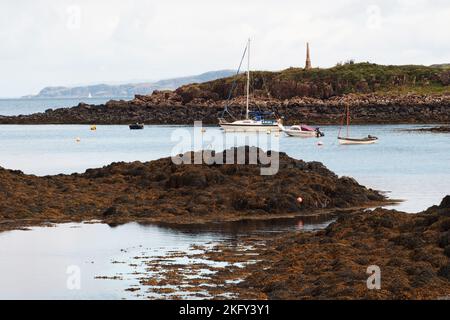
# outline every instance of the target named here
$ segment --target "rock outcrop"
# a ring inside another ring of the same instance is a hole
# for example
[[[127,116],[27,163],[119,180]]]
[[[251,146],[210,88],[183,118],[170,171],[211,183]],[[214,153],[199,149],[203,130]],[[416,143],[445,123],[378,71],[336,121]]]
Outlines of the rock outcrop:
[[[39,177],[24,174],[18,171],[0,169],[0,221],[15,221],[26,219],[61,221],[78,221],[90,219],[99,219],[109,222],[143,221],[183,223],[236,220],[246,218],[259,218],[306,214],[321,210],[376,205],[384,202],[385,198],[380,193],[360,185],[351,178],[337,176],[320,163],[297,160],[289,157],[283,153],[279,154],[279,170],[276,175],[264,176],[260,175],[261,163],[261,156],[269,156],[259,149],[241,147],[248,161],[249,151],[259,151],[258,164],[214,164],[210,165],[174,164],[171,157],[149,162],[115,163],[100,169],[90,169],[82,174],[62,175]],[[236,151],[235,148],[215,155],[220,158]],[[270,153],[270,157],[275,157],[275,153]]]
[[[434,133],[450,133],[450,126],[432,126],[434,127],[429,127],[410,129],[405,129],[405,130],[410,132],[427,133],[425,132]]]

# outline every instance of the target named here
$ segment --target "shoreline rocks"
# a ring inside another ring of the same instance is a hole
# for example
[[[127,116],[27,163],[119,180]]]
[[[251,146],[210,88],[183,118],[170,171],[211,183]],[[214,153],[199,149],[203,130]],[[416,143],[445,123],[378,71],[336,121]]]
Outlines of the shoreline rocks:
[[[402,131],[404,131],[422,133],[438,133],[436,134],[443,133],[450,133],[450,126],[436,126],[432,127],[428,127],[412,129],[406,129]]]
[[[450,196],[446,196],[438,206],[434,206],[420,213],[412,214],[379,208],[374,210],[348,210],[339,214],[336,220],[320,231],[291,231],[260,233],[238,233],[230,240],[217,243],[213,246],[194,246],[196,253],[176,252],[162,255],[153,260],[146,257],[135,257],[132,265],[146,265],[151,272],[143,272],[140,283],[144,292],[164,293],[163,299],[172,299],[188,293],[200,299],[220,299],[226,296],[233,299],[286,300],[320,300],[324,299],[359,300],[393,299],[400,300],[447,300],[450,295]],[[379,272],[379,287],[374,284],[374,272]],[[181,257],[185,257],[185,263],[172,260]],[[209,271],[195,277],[200,269]]]
[[[284,116],[287,124],[298,122],[305,122],[315,124],[340,124],[345,105],[351,106],[352,124],[440,123],[450,123],[450,94],[428,95],[411,94],[385,95],[371,93],[369,94],[350,94],[323,99],[307,97],[298,97],[282,100],[272,98],[258,97],[252,100],[251,108],[274,112],[279,116]],[[138,122],[148,124],[179,124],[192,125],[194,121],[202,121],[207,125],[216,125],[225,105],[229,103],[229,110],[236,116],[244,115],[245,110],[245,98],[240,96],[228,102],[223,100],[215,100],[210,97],[202,97],[194,98],[185,103],[183,97],[175,91],[156,91],[151,95],[136,95],[132,101],[110,101],[103,105],[90,105],[82,103],[72,108],[49,109],[43,113],[15,116],[0,116],[0,124],[128,124]]]
[[[276,300],[333,299],[351,300],[356,299],[403,299],[413,300],[446,299],[450,298],[450,196],[446,196],[439,206],[434,206],[421,213],[409,214],[392,210],[380,209],[343,213],[324,230],[313,232],[292,232],[276,236],[267,236],[266,240],[258,239],[259,246],[255,246],[254,237],[244,237],[234,249],[230,246],[226,254],[220,253],[221,257],[217,257],[217,252],[213,250],[205,255],[231,263],[235,258],[241,247],[253,246],[251,259],[259,262],[247,265],[243,268],[229,268],[222,270],[211,276],[210,283],[221,283],[238,278],[245,279],[236,285],[226,285],[218,293],[231,293],[241,299],[272,299]],[[367,279],[373,274],[374,266],[380,269],[380,289],[368,289]]]
[[[252,218],[270,218],[314,213],[320,210],[330,210],[357,207],[375,206],[386,202],[385,197],[378,192],[359,185],[354,179],[337,176],[320,163],[293,159],[283,153],[279,153],[279,172],[271,176],[262,176],[260,171],[265,165],[261,164],[261,157],[275,157],[275,152],[268,154],[257,148],[242,147],[215,154],[217,158],[226,158],[228,153],[242,152],[248,160],[250,152],[258,152],[258,164],[209,164],[195,165],[187,164],[175,165],[170,157],[150,162],[114,163],[99,169],[90,169],[82,174],[62,175],[39,177],[24,174],[19,171],[0,169],[0,222],[10,221],[15,222],[28,219],[53,222],[98,219],[108,223],[123,223],[133,221],[145,222],[188,223],[220,222]],[[302,197],[302,202],[298,202],[298,197]],[[185,155],[194,156],[193,152]],[[6,228],[3,223],[0,228]]]

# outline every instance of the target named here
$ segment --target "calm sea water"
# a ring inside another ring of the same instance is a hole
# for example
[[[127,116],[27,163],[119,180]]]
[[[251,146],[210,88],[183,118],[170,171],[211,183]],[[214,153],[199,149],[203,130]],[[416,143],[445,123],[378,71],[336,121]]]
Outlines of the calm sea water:
[[[50,108],[54,109],[59,108],[72,107],[77,105],[81,102],[89,104],[103,104],[108,101],[112,99],[120,100],[126,98],[118,97],[109,97],[107,98],[81,98],[77,99],[65,98],[59,99],[55,98],[49,99],[40,98],[20,99],[0,99],[0,115],[10,116],[17,115],[26,115],[34,113],[43,112]]]
[[[379,144],[364,146],[340,146],[336,139],[338,128],[334,126],[323,126],[326,137],[306,139],[269,135],[224,134],[218,128],[208,127],[204,133],[197,128],[178,126],[146,126],[144,130],[130,131],[127,126],[97,126],[97,131],[90,131],[89,126],[77,125],[42,125],[30,126],[4,125],[0,128],[0,166],[21,170],[29,174],[44,175],[61,173],[84,172],[87,168],[100,167],[117,161],[152,160],[183,151],[202,148],[202,144],[190,141],[190,137],[203,138],[203,146],[219,150],[229,146],[249,144],[282,151],[293,157],[310,161],[320,161],[338,174],[354,177],[363,185],[388,192],[391,198],[406,200],[395,208],[410,212],[417,212],[439,202],[446,194],[450,194],[450,135],[414,133],[400,131],[414,126],[396,125],[352,126],[352,133],[356,136],[377,135],[380,139]],[[124,290],[139,283],[128,264],[135,255],[157,256],[173,250],[188,251],[191,244],[203,245],[227,240],[239,233],[313,229],[325,227],[330,221],[304,221],[300,219],[293,219],[282,223],[254,224],[245,223],[221,228],[186,230],[131,224],[113,228],[100,224],[65,224],[50,228],[34,228],[30,231],[15,231],[0,233],[0,298],[50,299],[55,298],[106,299],[137,298],[133,294]],[[71,266],[79,266],[81,271],[81,290],[68,290],[67,285],[67,268]],[[99,280],[95,276],[109,276],[122,275],[123,280]],[[126,261],[117,265],[112,261]]]
[[[226,224],[225,226],[216,225],[204,226],[199,230],[198,228],[181,230],[151,225],[141,225],[133,223],[115,227],[110,227],[104,224],[82,224],[76,223],[60,224],[55,227],[36,227],[28,231],[13,231],[0,233],[0,299],[131,299],[164,298],[164,296],[146,294],[147,288],[139,285],[140,273],[146,271],[145,267],[137,257],[146,257],[142,260],[154,259],[175,252],[199,253],[193,246],[210,246],[217,243],[235,239],[237,235],[267,232],[282,232],[288,230],[300,230],[305,231],[323,228],[330,224],[319,219],[284,219],[281,223],[247,221]],[[73,287],[72,277],[75,269],[79,276],[79,287]],[[136,294],[125,290],[138,285],[142,290]],[[186,298],[196,298],[186,291],[182,296]],[[177,263],[186,263],[186,259],[179,257]],[[102,279],[97,277],[116,277],[121,279]],[[211,263],[205,259],[204,263]],[[221,264],[212,263],[217,266]]]

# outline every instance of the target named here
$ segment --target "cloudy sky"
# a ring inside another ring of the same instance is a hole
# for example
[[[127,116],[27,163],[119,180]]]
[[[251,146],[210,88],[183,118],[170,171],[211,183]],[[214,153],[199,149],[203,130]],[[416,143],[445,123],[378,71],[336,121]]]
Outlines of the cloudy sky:
[[[236,68],[247,38],[252,37],[252,65],[253,69],[277,70],[293,66],[303,66],[305,57],[305,41],[311,42],[313,66],[332,67],[336,62],[349,59],[387,64],[417,64],[450,63],[450,0],[337,0],[333,1],[317,0],[308,1],[300,0],[126,0],[0,0],[0,97],[14,97],[38,92],[41,88],[51,85],[68,85],[148,79],[159,79],[200,73],[212,70]]]

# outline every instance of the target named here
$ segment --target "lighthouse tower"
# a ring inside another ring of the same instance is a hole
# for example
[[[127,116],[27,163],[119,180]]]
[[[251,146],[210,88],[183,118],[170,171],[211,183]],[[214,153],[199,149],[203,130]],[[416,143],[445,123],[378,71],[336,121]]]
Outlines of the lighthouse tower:
[[[307,43],[307,48],[306,59],[305,70],[310,70],[312,67],[311,63],[310,52],[309,43]]]

